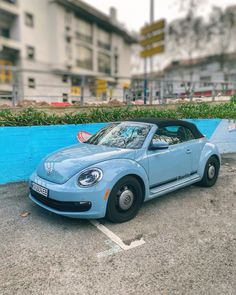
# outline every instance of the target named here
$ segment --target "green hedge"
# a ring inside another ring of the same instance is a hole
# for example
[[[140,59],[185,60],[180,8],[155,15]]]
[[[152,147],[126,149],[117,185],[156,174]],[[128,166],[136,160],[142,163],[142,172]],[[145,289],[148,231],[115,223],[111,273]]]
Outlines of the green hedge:
[[[22,111],[16,112],[6,109],[0,111],[0,126],[21,126],[44,125],[69,124],[75,124],[97,122],[105,122],[144,117],[169,118],[225,118],[236,119],[236,102],[230,102],[214,105],[210,105],[205,103],[191,104],[184,104],[179,106],[175,109],[166,109],[155,107],[143,107],[139,108],[133,107],[107,108],[94,108],[87,111],[64,114],[49,114],[43,111],[36,110],[32,108],[24,109]]]

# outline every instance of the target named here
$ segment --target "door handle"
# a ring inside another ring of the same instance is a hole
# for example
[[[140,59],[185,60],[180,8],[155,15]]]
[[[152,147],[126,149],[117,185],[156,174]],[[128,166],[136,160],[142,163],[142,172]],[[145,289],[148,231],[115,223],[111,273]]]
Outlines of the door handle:
[[[186,154],[191,154],[191,149],[186,149]]]

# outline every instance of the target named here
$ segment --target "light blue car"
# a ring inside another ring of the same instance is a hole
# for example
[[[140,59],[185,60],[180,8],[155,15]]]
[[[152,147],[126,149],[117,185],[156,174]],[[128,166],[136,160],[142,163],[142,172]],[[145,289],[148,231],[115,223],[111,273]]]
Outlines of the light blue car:
[[[30,198],[40,206],[52,212],[69,217],[80,218],[106,218],[113,222],[125,222],[133,218],[137,213],[142,203],[175,190],[196,183],[208,187],[214,185],[218,177],[220,165],[220,155],[216,146],[208,141],[200,132],[194,124],[180,120],[141,119],[139,120],[111,123],[89,138],[87,142],[75,145],[58,151],[45,158],[30,178]]]

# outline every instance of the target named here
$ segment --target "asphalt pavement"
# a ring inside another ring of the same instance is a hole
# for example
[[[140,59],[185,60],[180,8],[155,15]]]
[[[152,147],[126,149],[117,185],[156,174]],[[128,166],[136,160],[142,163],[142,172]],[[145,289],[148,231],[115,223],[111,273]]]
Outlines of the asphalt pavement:
[[[114,241],[87,220],[68,219],[46,211],[33,204],[28,197],[27,183],[19,183],[0,186],[0,295],[24,294],[64,294],[86,295],[91,294],[153,294],[162,295],[177,294],[190,295],[194,294],[231,295],[236,295],[236,154],[224,155],[218,183],[213,188],[202,188],[195,185],[164,196],[144,204],[137,217],[128,223],[120,224],[112,224],[103,220],[99,221],[109,232],[120,238],[125,245],[131,245],[133,241],[145,241],[142,245],[126,250],[121,249]]]

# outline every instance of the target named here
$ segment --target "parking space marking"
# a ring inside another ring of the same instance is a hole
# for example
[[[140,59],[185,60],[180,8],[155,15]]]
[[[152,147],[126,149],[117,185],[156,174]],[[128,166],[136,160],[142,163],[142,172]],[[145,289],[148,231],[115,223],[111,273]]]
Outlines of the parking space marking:
[[[97,253],[97,257],[100,258],[101,258],[105,257],[110,256],[119,252],[123,251],[120,247],[111,240],[107,240],[106,239],[105,244],[108,245],[109,249],[101,252]]]
[[[136,247],[143,245],[145,242],[141,236],[141,239],[132,241],[130,244],[131,245],[126,245],[122,240],[122,239],[115,234],[110,230],[102,224],[100,223],[96,220],[90,220],[90,223],[93,225],[104,234],[111,240],[115,243],[123,250],[129,250]]]

